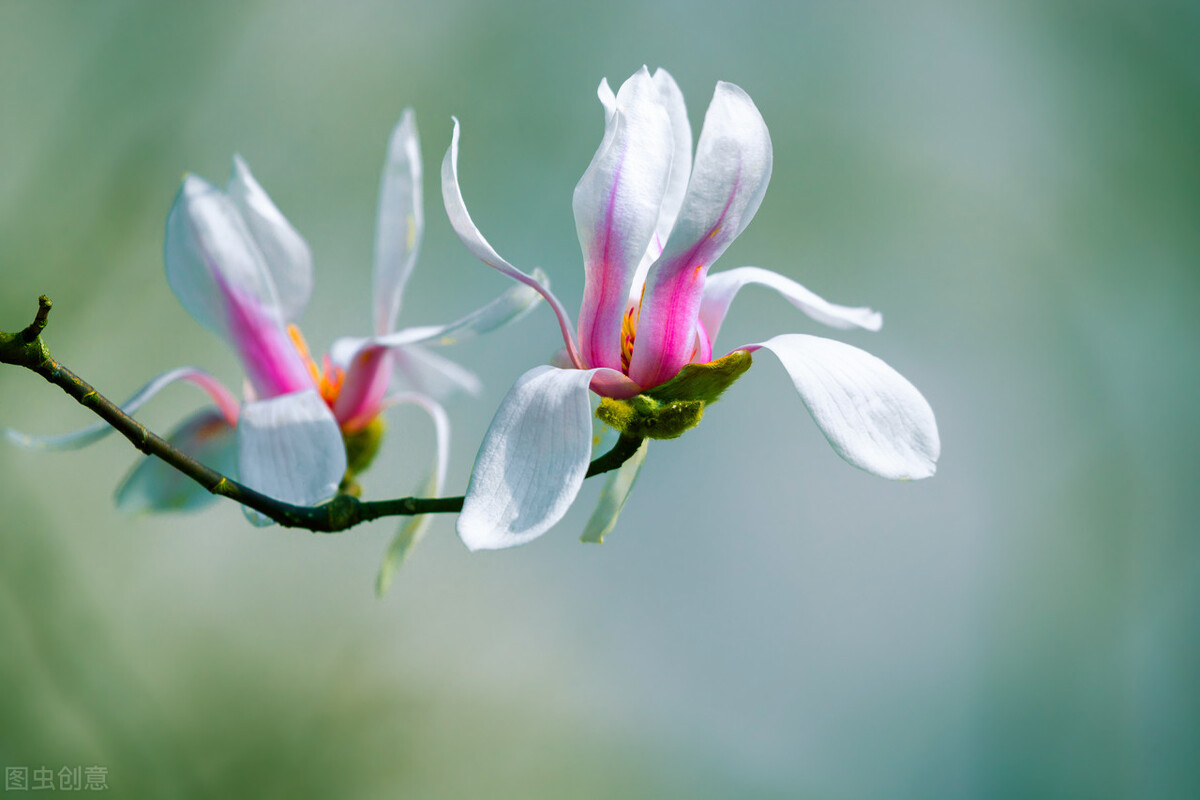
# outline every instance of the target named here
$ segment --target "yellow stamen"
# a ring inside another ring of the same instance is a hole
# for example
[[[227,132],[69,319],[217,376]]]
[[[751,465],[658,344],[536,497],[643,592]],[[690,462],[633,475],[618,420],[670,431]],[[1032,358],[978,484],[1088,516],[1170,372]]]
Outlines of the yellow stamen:
[[[323,368],[319,368],[312,357],[311,353],[301,332],[297,326],[290,323],[287,327],[287,333],[303,362],[319,392],[326,403],[332,407],[340,392],[345,378],[344,371],[340,368],[333,366],[327,355],[323,360]]]

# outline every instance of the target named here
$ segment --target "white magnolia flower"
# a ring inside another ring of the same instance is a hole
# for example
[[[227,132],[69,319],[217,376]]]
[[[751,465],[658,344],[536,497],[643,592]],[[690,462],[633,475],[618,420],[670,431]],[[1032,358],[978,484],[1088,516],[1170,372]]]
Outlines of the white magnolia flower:
[[[877,358],[847,344],[807,335],[787,334],[741,346],[715,361],[713,345],[732,299],[744,285],[756,284],[775,290],[809,317],[835,328],[878,330],[882,317],[869,309],[833,305],[783,275],[750,266],[708,275],[709,269],[752,219],[766,191],[772,164],[772,147],[766,125],[750,97],[733,83],[718,83],[692,160],[692,137],[681,92],[669,74],[660,69],[652,77],[644,66],[614,93],[603,80],[598,93],[605,112],[605,135],[575,191],[573,206],[585,267],[585,287],[577,328],[572,325],[562,303],[536,279],[501,258],[476,227],[466,209],[457,178],[458,122],[442,167],[443,197],[451,222],[464,244],[483,262],[542,293],[556,313],[566,349],[560,366],[539,366],[522,375],[499,408],[478,453],[457,531],[469,548],[501,548],[525,543],[541,535],[564,515],[584,481],[592,446],[590,393],[601,395],[603,418],[630,433],[668,439],[698,421],[702,408],[749,366],[751,352],[765,348],[780,360],[817,425],[840,456],[868,472],[890,479],[917,479],[933,475],[940,447],[936,423],[928,403],[909,382]],[[622,505],[645,451],[611,477],[590,537],[602,535]],[[665,403],[687,419],[671,421],[659,408]]]

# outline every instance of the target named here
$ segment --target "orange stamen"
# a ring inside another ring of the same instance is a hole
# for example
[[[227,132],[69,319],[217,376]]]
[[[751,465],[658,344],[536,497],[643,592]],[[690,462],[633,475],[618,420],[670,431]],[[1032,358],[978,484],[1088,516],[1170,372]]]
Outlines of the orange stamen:
[[[345,379],[344,370],[333,365],[327,355],[323,357],[323,363],[321,369],[317,366],[302,334],[298,327],[290,323],[287,327],[287,332],[319,392],[326,403],[332,408],[339,394]]]

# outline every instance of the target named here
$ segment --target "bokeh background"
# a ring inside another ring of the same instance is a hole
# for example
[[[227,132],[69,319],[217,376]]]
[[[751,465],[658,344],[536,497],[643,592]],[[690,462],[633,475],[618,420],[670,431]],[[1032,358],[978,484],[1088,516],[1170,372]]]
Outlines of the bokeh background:
[[[761,265],[790,275],[833,301],[883,310],[883,332],[836,335],[883,357],[922,389],[938,415],[944,450],[936,478],[892,484],[849,468],[825,445],[777,364],[765,355],[691,434],[655,446],[618,527],[600,548],[576,541],[599,488],[592,480],[570,515],[543,539],[514,551],[469,555],[442,517],[381,601],[372,585],[393,521],[332,537],[250,527],[231,503],[191,516],[126,518],[112,508],[110,493],[137,456],[116,437],[77,454],[34,454],[0,446],[0,765],[106,767],[112,797],[1186,798],[1200,796],[1200,557],[1196,395],[1200,380],[1200,11],[1194,2],[797,3],[637,2],[209,2],[0,0],[0,330],[24,327],[41,292],[56,301],[47,339],[56,355],[116,399],[176,364],[199,364],[236,385],[236,359],[181,311],[161,274],[162,221],[185,169],[221,183],[238,151],[316,252],[319,286],[303,326],[313,345],[368,329],[369,273],[378,175],[387,134],[405,105],[416,107],[426,159],[427,234],[403,318],[413,324],[451,320],[507,287],[457,242],[443,217],[436,175],[454,113],[463,121],[463,189],[479,227],[514,264],[543,267],[573,309],[583,286],[570,195],[602,134],[598,79],[618,83],[644,63],[670,69],[685,91],[695,131],[718,78],[744,86],[767,119],[775,146],[774,178],[758,217],[718,266]],[[521,324],[451,353],[487,381],[482,397],[456,399],[451,488],[462,488],[489,417],[514,378],[557,348],[556,327],[544,306]],[[56,433],[91,422],[87,413],[35,375],[0,369],[0,425]],[[433,445],[426,419],[397,411],[383,457],[365,482],[373,497],[404,496],[418,485]],[[779,298],[752,288],[739,297],[719,343],[728,347],[787,331],[822,332]],[[163,394],[142,417],[163,431],[202,401],[182,387]]]

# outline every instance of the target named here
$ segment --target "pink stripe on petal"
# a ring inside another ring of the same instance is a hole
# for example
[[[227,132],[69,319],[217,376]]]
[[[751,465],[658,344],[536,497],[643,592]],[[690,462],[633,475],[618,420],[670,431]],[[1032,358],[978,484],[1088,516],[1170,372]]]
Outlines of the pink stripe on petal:
[[[212,274],[224,299],[229,339],[242,362],[247,375],[260,400],[314,388],[313,380],[290,338],[282,327],[277,314],[270,313],[255,297],[230,285],[216,269]]]
[[[390,352],[386,347],[368,346],[358,351],[351,360],[344,383],[333,406],[334,416],[343,430],[351,432],[366,426],[380,413],[391,379],[393,364]]]
[[[207,393],[217,406],[226,422],[232,426],[236,426],[239,414],[240,405],[236,397],[213,376],[200,370],[188,370],[179,376],[181,380],[187,381],[200,388]]]

